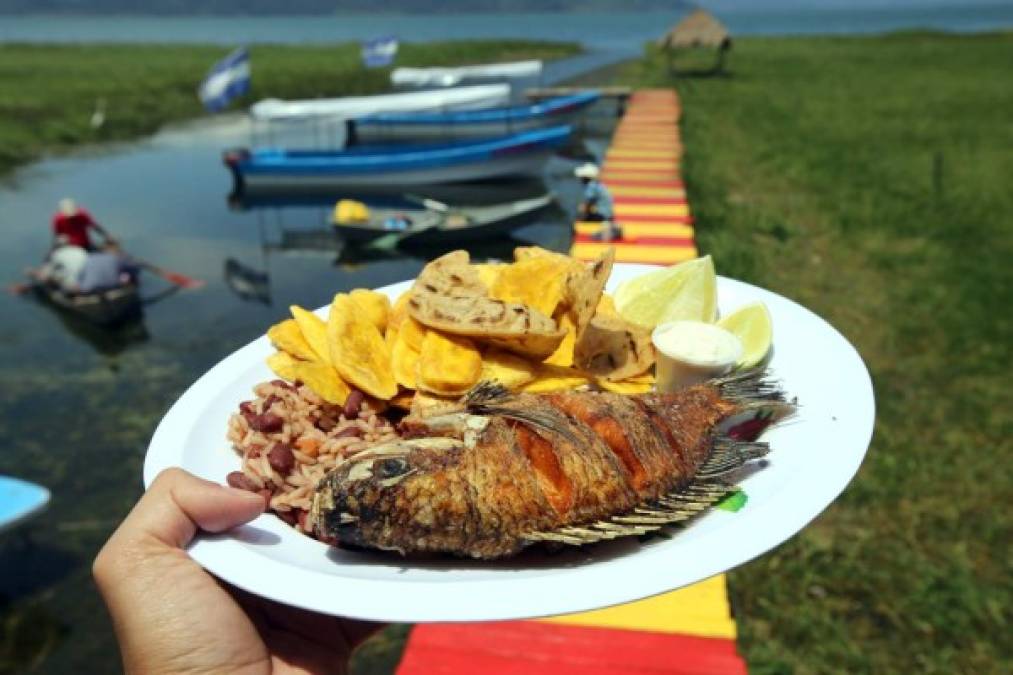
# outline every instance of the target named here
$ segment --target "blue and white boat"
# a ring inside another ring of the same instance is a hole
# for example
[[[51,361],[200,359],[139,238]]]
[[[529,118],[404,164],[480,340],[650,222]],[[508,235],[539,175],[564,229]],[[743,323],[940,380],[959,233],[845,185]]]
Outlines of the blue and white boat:
[[[429,112],[388,112],[369,115],[353,119],[348,126],[348,139],[349,143],[397,141],[416,139],[426,140],[491,137],[564,124],[573,124],[578,116],[601,97],[596,90],[548,99],[534,104],[480,110]]]
[[[377,146],[361,145],[339,150],[244,149],[227,151],[222,159],[233,174],[239,189],[265,187],[320,188],[367,186],[406,186],[475,181],[511,175],[522,175],[538,172],[551,155],[568,140],[572,128],[565,125],[496,137],[451,143]]]

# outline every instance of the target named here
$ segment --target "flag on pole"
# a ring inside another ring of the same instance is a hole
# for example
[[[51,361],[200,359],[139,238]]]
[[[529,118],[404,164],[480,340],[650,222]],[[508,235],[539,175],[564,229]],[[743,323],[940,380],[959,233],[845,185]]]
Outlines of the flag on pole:
[[[199,87],[198,95],[205,108],[212,112],[217,112],[225,108],[231,100],[249,91],[251,74],[248,50],[244,48],[238,48],[213,66]]]
[[[396,36],[389,35],[362,42],[362,59],[364,66],[368,68],[383,67],[391,64],[396,56],[398,50],[399,44]]]

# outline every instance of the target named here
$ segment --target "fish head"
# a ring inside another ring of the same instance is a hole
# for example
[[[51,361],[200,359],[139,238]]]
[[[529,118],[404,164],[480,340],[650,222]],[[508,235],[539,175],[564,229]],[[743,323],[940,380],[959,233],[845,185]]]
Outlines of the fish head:
[[[383,531],[398,526],[415,507],[414,503],[432,491],[433,476],[446,468],[452,455],[464,447],[461,439],[450,437],[428,437],[390,441],[367,449],[347,459],[326,475],[317,487],[309,515],[309,524],[314,532],[326,539],[335,539],[344,544],[378,547],[378,541],[384,541]]]

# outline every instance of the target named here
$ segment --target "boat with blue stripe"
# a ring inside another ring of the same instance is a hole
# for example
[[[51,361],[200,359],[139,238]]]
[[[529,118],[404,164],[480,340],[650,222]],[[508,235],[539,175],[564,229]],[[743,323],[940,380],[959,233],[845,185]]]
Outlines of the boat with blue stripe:
[[[566,124],[572,125],[585,110],[600,99],[598,91],[587,91],[569,95],[556,97],[531,104],[478,110],[431,112],[390,112],[373,114],[353,119],[348,124],[349,142],[376,142],[418,139],[447,139],[489,137]]]
[[[239,189],[263,187],[300,187],[406,186],[475,181],[506,176],[537,173],[555,151],[566,143],[572,132],[571,126],[564,125],[489,138],[445,143],[382,145],[358,145],[339,150],[244,149],[227,151],[222,159],[233,174]]]

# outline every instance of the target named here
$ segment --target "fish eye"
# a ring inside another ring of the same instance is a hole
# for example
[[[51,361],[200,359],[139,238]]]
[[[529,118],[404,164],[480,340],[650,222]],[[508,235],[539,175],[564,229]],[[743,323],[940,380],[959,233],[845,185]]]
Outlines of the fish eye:
[[[408,462],[403,458],[387,458],[376,464],[375,469],[379,477],[382,479],[392,478],[406,473],[409,469]]]

